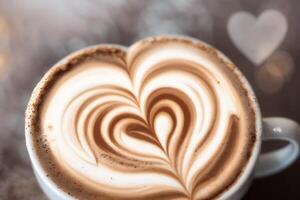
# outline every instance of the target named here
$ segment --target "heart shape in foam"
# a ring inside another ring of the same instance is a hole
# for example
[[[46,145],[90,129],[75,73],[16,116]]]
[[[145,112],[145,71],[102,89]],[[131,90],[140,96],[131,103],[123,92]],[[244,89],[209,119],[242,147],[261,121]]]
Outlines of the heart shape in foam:
[[[169,174],[171,169],[164,170],[164,166],[170,165],[174,173],[188,174],[189,168],[178,164],[182,158],[180,148],[185,149],[188,141],[193,134],[196,140],[206,135],[196,134],[202,132],[206,133],[210,127],[218,117],[215,106],[211,103],[216,101],[212,87],[203,81],[217,81],[205,70],[197,69],[196,65],[190,62],[191,68],[185,63],[180,61],[179,54],[177,63],[182,66],[174,68],[175,63],[166,63],[156,54],[144,59],[143,63],[139,63],[139,58],[133,53],[126,57],[136,62],[127,61],[129,65],[111,65],[108,61],[103,68],[99,68],[99,63],[90,63],[88,76],[91,86],[67,103],[67,107],[62,104],[62,109],[66,108],[64,112],[71,116],[65,116],[60,120],[64,126],[62,132],[66,134],[67,141],[73,141],[73,149],[78,149],[78,143],[83,151],[77,150],[77,154],[81,154],[83,158],[92,163],[97,163],[105,153],[110,152],[110,161],[114,160],[113,164],[120,168],[131,166],[132,171],[137,171],[137,167],[145,169],[151,162],[151,168],[159,168]],[[65,91],[75,82],[71,82],[55,93],[62,92],[65,99]],[[193,122],[198,120],[206,124],[201,131]],[[195,143],[188,156],[191,157],[193,151],[197,150],[199,144]],[[206,113],[206,122],[200,116],[196,117],[196,113]],[[71,118],[73,122],[74,128],[68,122]],[[220,137],[224,138],[227,134],[223,133]],[[77,130],[70,134],[68,130]],[[85,130],[86,126],[93,129]],[[164,55],[165,59],[169,60],[168,56]],[[201,80],[197,80],[197,76],[201,77]],[[83,71],[79,74],[83,77]],[[188,74],[194,74],[194,78]],[[197,90],[202,91],[199,95]],[[76,93],[72,90],[71,94]],[[177,164],[181,167],[176,168]],[[194,98],[194,104],[191,99]],[[73,87],[77,89],[81,87]]]
[[[247,12],[243,11],[238,12],[232,15],[229,20],[227,28],[230,37],[233,42],[240,51],[251,61],[258,66],[260,64],[272,54],[282,42],[287,32],[288,28],[287,20],[283,14],[278,11],[274,10],[266,10],[256,19],[254,16]]]
[[[238,71],[229,60],[217,51],[203,43],[189,39],[163,37],[140,41],[127,49],[117,46],[108,46],[102,45],[86,49],[71,55],[51,69],[37,87],[37,92],[51,81],[49,77],[55,77],[59,74],[66,73],[62,78],[56,79],[44,103],[42,121],[43,132],[49,132],[49,141],[55,141],[52,146],[54,154],[64,167],[75,173],[78,179],[83,182],[89,181],[91,186],[107,194],[138,199],[146,196],[152,199],[161,197],[161,193],[183,197],[210,198],[222,191],[224,187],[212,187],[212,185],[220,184],[228,186],[240,172],[240,168],[245,162],[245,155],[249,148],[243,148],[248,145],[248,118],[243,116],[248,111],[244,103],[250,96],[243,96],[238,89],[243,82]],[[231,76],[223,76],[226,72]]]

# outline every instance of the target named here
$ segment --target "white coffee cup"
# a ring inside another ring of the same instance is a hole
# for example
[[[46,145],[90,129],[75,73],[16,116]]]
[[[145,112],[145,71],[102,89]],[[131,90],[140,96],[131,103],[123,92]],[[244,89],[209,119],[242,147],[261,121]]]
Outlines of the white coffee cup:
[[[257,101],[251,100],[255,108],[256,122],[256,138],[253,151],[249,160],[243,172],[231,187],[220,195],[218,199],[241,199],[249,187],[254,177],[255,178],[260,178],[272,175],[285,169],[293,163],[297,158],[299,154],[300,136],[300,126],[294,121],[290,119],[279,117],[275,117],[261,118],[260,111]],[[62,190],[48,177],[46,172],[43,169],[36,154],[32,140],[32,135],[26,131],[26,144],[32,164],[34,172],[41,187],[50,200],[74,199],[70,195]],[[262,154],[260,152],[262,145],[269,145],[276,140],[282,140],[288,142],[288,145],[276,150]],[[244,82],[246,89],[252,94],[254,94],[252,88],[246,80],[241,74],[241,78]],[[225,59],[229,59],[219,52],[217,53]],[[263,143],[268,140],[268,143]]]

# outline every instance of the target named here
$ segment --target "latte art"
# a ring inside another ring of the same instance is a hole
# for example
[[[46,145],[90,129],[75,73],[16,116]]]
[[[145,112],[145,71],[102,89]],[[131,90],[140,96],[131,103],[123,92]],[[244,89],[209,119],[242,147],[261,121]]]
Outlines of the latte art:
[[[63,190],[69,191],[72,196],[79,198],[98,199],[206,199],[216,197],[229,187],[238,177],[246,163],[252,149],[255,127],[249,97],[243,88],[236,69],[231,63],[214,50],[199,42],[193,42],[183,39],[158,39],[140,41],[128,49],[112,46],[98,46],[72,55],[52,68],[38,86],[34,95],[42,97],[32,105],[40,105],[38,118],[39,126],[36,144],[42,157],[46,157],[48,162],[43,162],[43,166],[52,180],[60,184]],[[41,91],[50,86],[46,94]],[[31,110],[30,106],[27,115]]]

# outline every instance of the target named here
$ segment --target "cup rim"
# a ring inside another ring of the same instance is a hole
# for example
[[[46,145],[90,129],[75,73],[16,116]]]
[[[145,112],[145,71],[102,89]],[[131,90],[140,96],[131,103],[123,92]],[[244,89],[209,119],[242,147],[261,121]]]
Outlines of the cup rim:
[[[63,58],[54,65],[51,69],[58,67],[64,63],[68,63],[73,56],[80,55],[89,50],[101,48],[105,47],[109,47],[118,48],[126,51],[132,47],[146,41],[158,40],[162,40],[166,39],[168,40],[173,39],[181,41],[187,41],[193,44],[199,44],[213,50],[217,55],[218,57],[232,65],[234,69],[233,71],[238,78],[241,83],[243,88],[247,91],[249,100],[254,111],[255,117],[255,134],[256,138],[253,145],[252,149],[251,154],[247,162],[242,171],[234,182],[228,188],[217,195],[217,199],[228,199],[235,195],[247,181],[251,176],[260,151],[261,145],[262,125],[262,121],[260,109],[258,102],[252,87],[246,78],[242,73],[237,66],[235,66],[231,60],[220,51],[206,42],[187,36],[178,35],[172,34],[167,35],[155,36],[148,37],[134,42],[129,46],[127,47],[121,45],[109,44],[101,44],[89,46],[74,52],[70,54]],[[52,179],[46,176],[46,171],[44,170],[34,149],[31,126],[27,126],[33,123],[25,117],[25,134],[26,146],[32,165],[32,167],[35,173],[43,182],[48,187],[58,196],[64,199],[73,199],[73,197],[68,194],[57,186]],[[33,94],[42,89],[39,87],[40,81],[34,89],[30,98],[27,108],[34,103],[34,100],[38,97]],[[45,75],[44,73],[42,80],[50,75],[48,71]]]

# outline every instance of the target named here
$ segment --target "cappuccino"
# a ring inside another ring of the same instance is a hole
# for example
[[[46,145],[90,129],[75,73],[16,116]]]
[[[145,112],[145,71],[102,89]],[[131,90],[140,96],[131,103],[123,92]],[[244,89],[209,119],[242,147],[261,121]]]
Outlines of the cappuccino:
[[[31,134],[38,159],[47,175],[59,188],[75,198],[82,199],[208,199],[216,198],[233,185],[242,172],[250,157],[255,139],[255,115],[252,103],[253,98],[245,89],[243,79],[238,69],[222,55],[211,47],[196,40],[178,37],[155,37],[140,41],[128,48],[111,45],[100,45],[84,49],[65,58],[48,71],[34,90],[26,112],[26,131]]]

